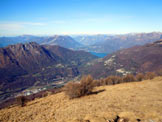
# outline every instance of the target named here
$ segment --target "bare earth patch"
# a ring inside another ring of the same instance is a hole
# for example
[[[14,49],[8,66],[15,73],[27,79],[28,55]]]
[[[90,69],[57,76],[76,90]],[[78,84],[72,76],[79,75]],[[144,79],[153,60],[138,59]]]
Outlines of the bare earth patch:
[[[162,122],[162,77],[157,77],[152,80],[147,80],[140,82],[125,83],[112,86],[106,86],[96,87],[94,91],[103,91],[96,94],[94,94],[75,99],[69,100],[67,96],[63,93],[59,93],[54,95],[50,95],[46,97],[35,100],[26,104],[28,105],[24,107],[17,106],[0,110],[0,122],[110,122],[118,116],[122,118],[122,117],[131,122],[137,122],[137,120],[143,122]]]

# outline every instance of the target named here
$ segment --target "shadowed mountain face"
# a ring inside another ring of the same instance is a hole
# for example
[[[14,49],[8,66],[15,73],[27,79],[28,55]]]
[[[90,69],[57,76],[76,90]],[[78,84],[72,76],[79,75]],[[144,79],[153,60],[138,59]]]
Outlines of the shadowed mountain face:
[[[154,71],[158,70],[162,68],[162,45],[162,40],[160,40],[153,43],[147,44],[143,46],[135,46],[131,48],[121,50],[106,56],[105,58],[94,61],[85,65],[83,72],[90,74],[91,74],[95,77],[99,78],[101,77],[105,77],[109,75],[116,75],[114,74],[120,75],[124,75],[128,73],[132,73],[134,74],[139,72],[143,72]]]
[[[80,74],[79,67],[80,67],[89,61],[90,61],[97,58],[98,57],[92,55],[89,53],[82,51],[74,51],[54,45],[55,46],[44,45],[40,46],[40,45],[34,42],[29,42],[31,43],[23,44],[11,45],[5,48],[0,48],[0,89],[1,95],[4,93],[8,92],[8,93],[17,91],[21,91],[21,90],[32,86],[36,86],[45,85],[51,82],[57,81],[57,79],[68,79],[73,78],[79,75]]]

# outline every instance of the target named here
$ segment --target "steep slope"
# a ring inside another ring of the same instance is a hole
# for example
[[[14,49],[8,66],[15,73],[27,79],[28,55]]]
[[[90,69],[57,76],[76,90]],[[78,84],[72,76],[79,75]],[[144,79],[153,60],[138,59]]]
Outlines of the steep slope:
[[[33,72],[34,72],[41,69],[41,68],[49,65],[58,63],[60,59],[54,54],[50,54],[46,49],[40,46],[36,43],[32,43],[32,42],[28,44],[23,44],[11,45],[5,48],[0,48],[0,62],[1,60],[0,68],[1,74],[0,79],[2,79],[8,76],[9,76],[13,77],[12,73],[16,74],[15,73],[17,70],[17,68],[23,70],[19,73],[22,73],[23,71],[28,73]],[[7,72],[10,71],[12,72]]]
[[[27,103],[27,106],[23,107],[18,106],[4,109],[0,110],[0,122],[13,121],[27,121],[34,122],[38,121],[45,122],[109,122],[115,122],[111,120],[118,118],[116,117],[118,116],[125,119],[129,122],[136,122],[140,121],[145,122],[152,122],[150,121],[161,122],[162,120],[162,109],[161,111],[162,105],[162,77],[158,77],[150,81],[150,80],[140,82],[136,82],[120,84],[112,86],[106,86],[98,87],[93,91],[98,91],[105,90],[99,93],[71,100],[69,100],[67,96],[64,95],[64,93],[59,93],[54,95],[50,95],[44,98],[34,100],[34,101]]]
[[[53,53],[54,53],[58,56],[60,56],[58,57],[62,59],[67,63],[73,63],[71,64],[76,65],[78,66],[82,64],[86,64],[85,63],[94,59],[96,59],[96,56],[92,55],[91,54],[84,51],[77,51],[71,50],[64,48],[63,48],[59,46],[44,45],[45,48],[49,50]]]
[[[162,57],[162,40],[160,40],[153,43],[147,44],[143,46],[137,46],[130,48],[121,50],[106,56],[105,58],[98,60],[95,62],[89,63],[83,68],[83,72],[90,74],[91,74],[95,77],[103,77],[114,74],[120,75],[124,75],[128,73],[131,73],[136,74],[137,72],[141,72],[156,71],[162,68],[162,61],[161,63]]]
[[[79,75],[80,73],[79,68],[82,64],[83,65],[89,61],[97,58],[89,53],[82,51],[74,51],[57,46],[49,46],[45,45],[40,46],[40,45],[34,42],[29,42],[31,43],[23,44],[11,45],[5,48],[0,48],[0,87],[1,99],[3,96],[3,94],[9,93],[13,93],[16,91],[20,91],[29,87],[33,86],[37,86],[46,85],[50,83],[52,83],[58,80],[69,79],[73,78]]]

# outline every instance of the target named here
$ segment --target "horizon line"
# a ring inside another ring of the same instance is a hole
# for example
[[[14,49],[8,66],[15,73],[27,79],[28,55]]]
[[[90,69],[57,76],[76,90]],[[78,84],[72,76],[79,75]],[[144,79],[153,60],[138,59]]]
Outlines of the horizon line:
[[[67,33],[68,34],[64,33],[56,34],[58,33],[52,34],[23,34],[9,35],[0,35],[0,37],[10,37],[25,36],[53,36],[57,35],[70,36],[85,35],[90,35],[88,36],[95,35],[122,35],[133,34],[131,35],[136,34],[142,34],[157,33],[162,33],[162,31],[151,31],[149,32],[133,32],[119,33],[70,33],[69,34]]]

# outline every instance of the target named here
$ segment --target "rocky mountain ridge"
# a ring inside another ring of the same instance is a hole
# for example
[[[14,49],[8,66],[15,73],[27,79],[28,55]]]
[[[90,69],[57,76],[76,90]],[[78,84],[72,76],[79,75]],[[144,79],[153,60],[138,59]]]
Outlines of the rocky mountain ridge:
[[[82,47],[86,50],[94,52],[107,53],[109,54],[116,51],[121,49],[126,48],[132,47],[136,45],[144,45],[144,44],[153,42],[160,39],[160,38],[162,34],[161,32],[154,32],[150,33],[134,33],[130,34],[112,35],[105,35],[107,34],[101,35],[87,35],[77,36],[73,38],[78,41],[80,42],[78,43],[88,44],[87,47]]]
[[[135,33],[116,35],[101,34],[95,35],[72,35],[71,37],[69,36],[64,35],[44,36],[37,36],[27,35],[12,37],[0,37],[0,47],[4,47],[11,44],[23,43],[30,42],[36,42],[40,44],[57,45],[67,48],[77,50],[84,50],[88,52],[106,53],[109,54],[116,51],[124,48],[128,48],[137,45],[143,45],[147,43],[153,42],[160,39],[162,34],[161,32],[154,32],[150,33]]]
[[[4,47],[12,44],[22,43],[35,42],[42,45],[48,44],[46,45],[56,45],[66,48],[75,49],[79,47],[80,47],[84,46],[82,45],[69,36],[53,35],[55,36],[38,36],[26,35],[22,35],[24,36],[8,37],[0,37],[0,47]]]
[[[120,50],[107,56],[102,59],[97,60],[87,64],[83,69],[83,72],[85,72],[85,74],[91,74],[95,77],[99,78],[104,77],[110,75],[115,75],[113,74],[120,75],[125,75],[129,73],[134,74],[138,73],[139,72],[147,72],[160,70],[162,67],[162,61],[161,63],[162,57],[162,40],[161,40],[150,43],[143,46],[136,46],[129,48]]]
[[[70,79],[75,77],[79,75],[80,73],[79,68],[82,64],[83,65],[89,61],[97,58],[98,57],[92,55],[89,53],[82,51],[75,51],[64,48],[59,46],[53,45],[40,45],[34,42],[29,42],[31,43],[12,45],[7,46],[9,47],[4,48],[0,48],[0,90],[1,96],[2,98],[3,94],[10,93],[8,94],[13,93],[16,91],[20,91],[24,89],[28,88],[32,86],[37,86],[46,85],[50,83],[52,83],[58,80],[59,79]]]

